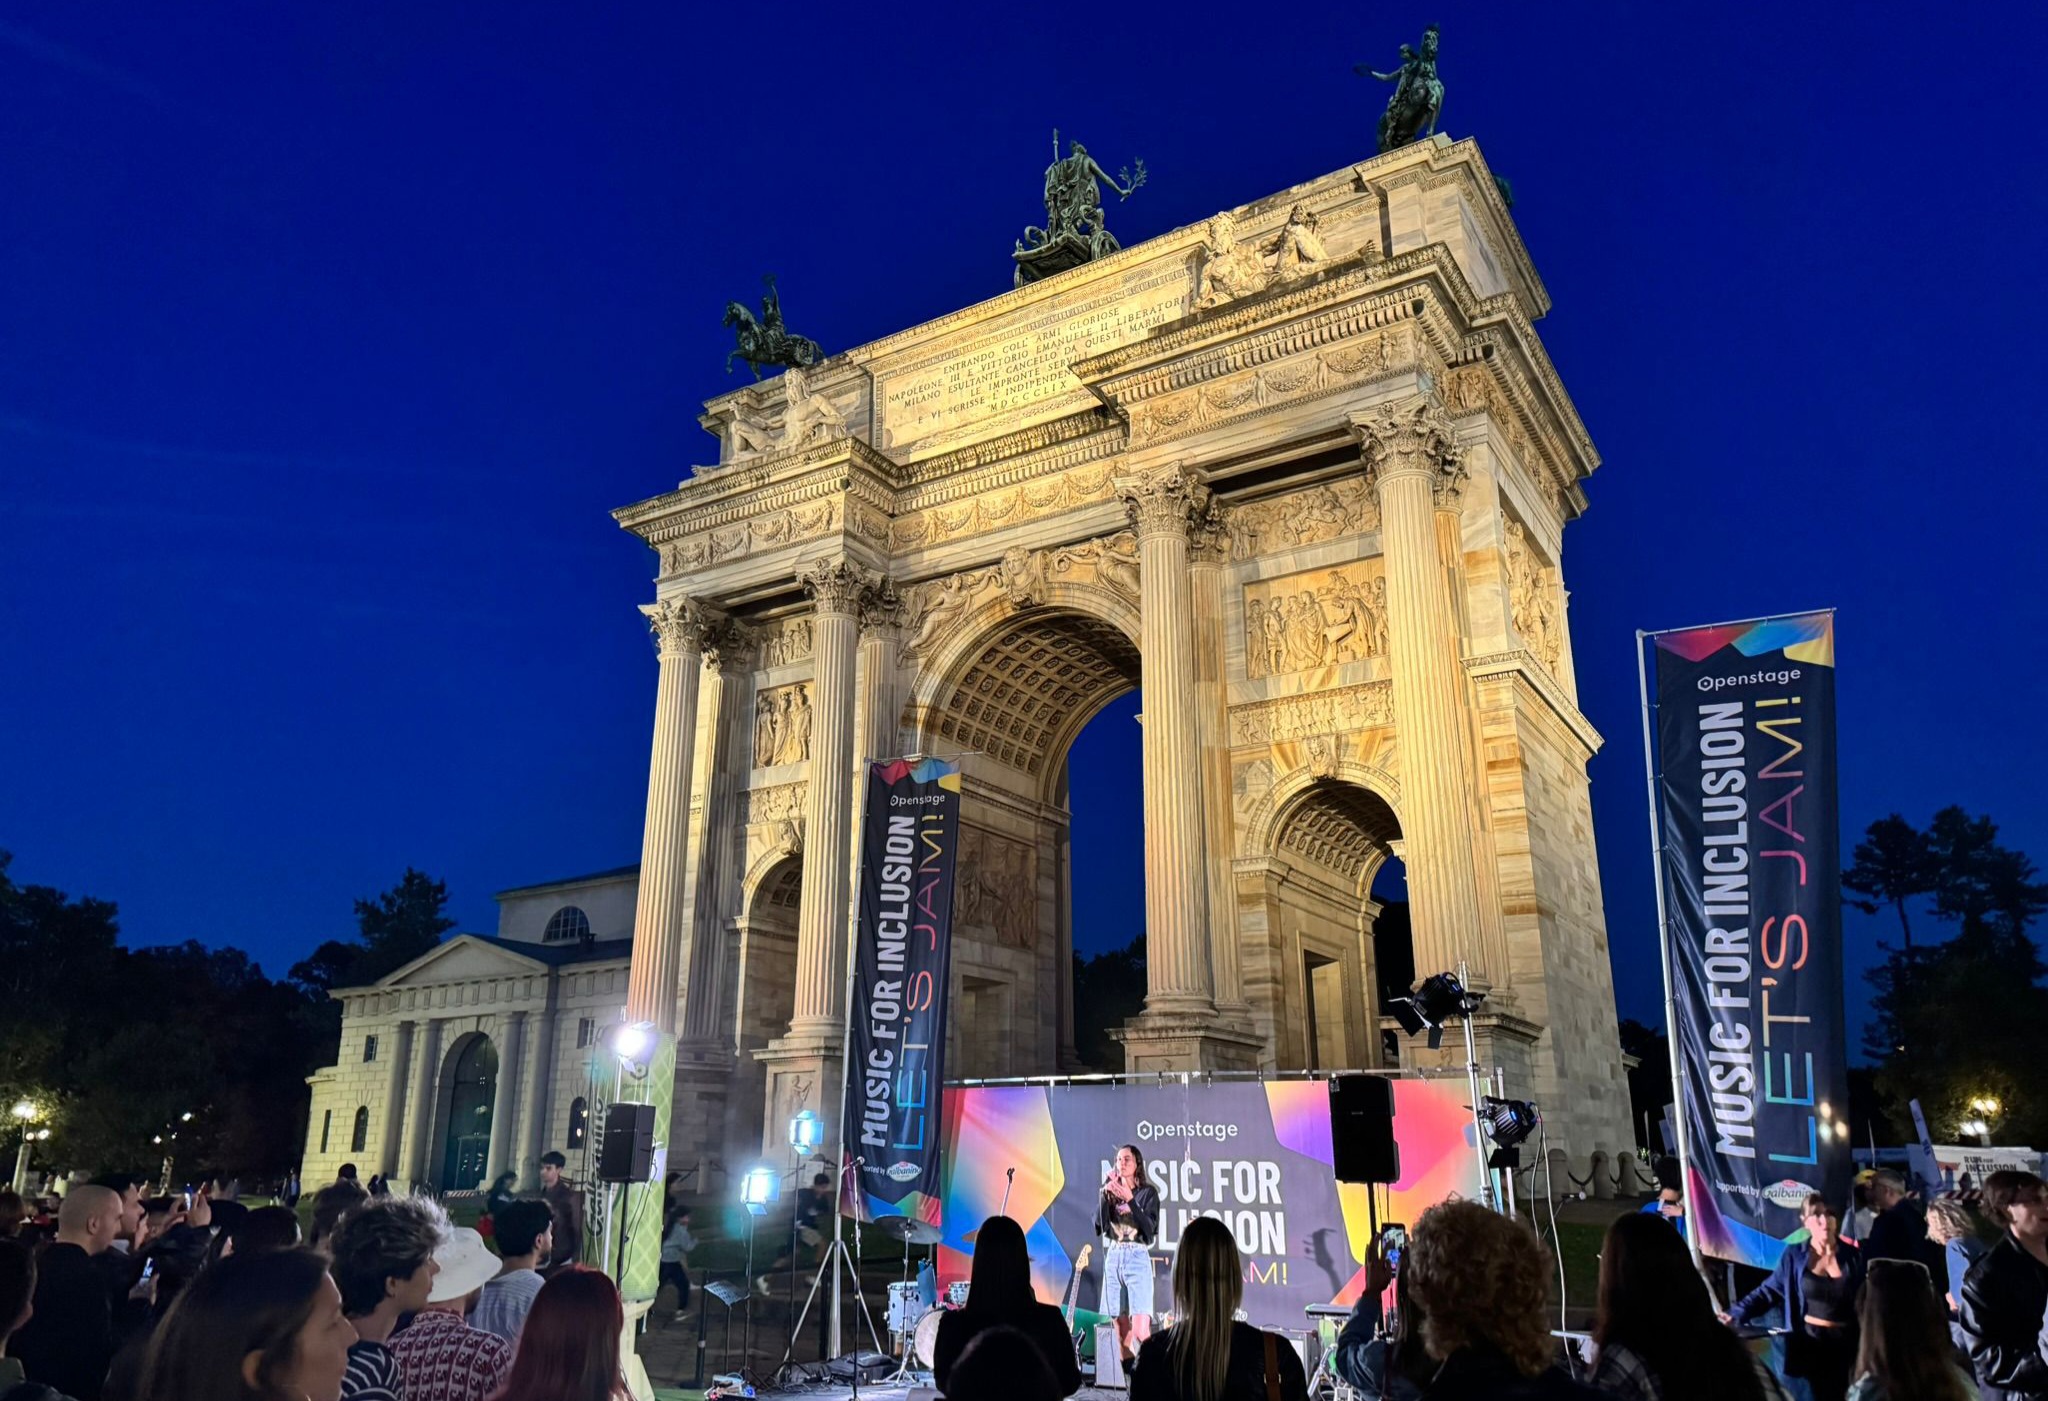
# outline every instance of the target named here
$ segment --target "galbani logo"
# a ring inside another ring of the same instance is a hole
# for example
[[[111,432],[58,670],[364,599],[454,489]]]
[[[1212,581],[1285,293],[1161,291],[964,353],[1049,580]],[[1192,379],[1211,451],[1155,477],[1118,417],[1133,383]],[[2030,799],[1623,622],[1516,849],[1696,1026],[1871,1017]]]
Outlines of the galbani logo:
[[[915,1180],[921,1175],[922,1169],[916,1164],[904,1160],[886,1169],[886,1176],[899,1183]]]
[[[1766,1200],[1779,1207],[1796,1210],[1803,1206],[1806,1197],[1816,1190],[1807,1184],[1793,1179],[1787,1178],[1765,1188],[1763,1194]]]

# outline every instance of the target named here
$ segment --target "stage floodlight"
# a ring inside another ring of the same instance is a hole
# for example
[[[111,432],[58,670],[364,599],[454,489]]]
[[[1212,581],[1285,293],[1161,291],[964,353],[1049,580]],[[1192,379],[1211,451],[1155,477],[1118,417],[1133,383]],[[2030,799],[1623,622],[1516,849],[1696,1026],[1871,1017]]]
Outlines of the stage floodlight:
[[[813,1110],[805,1109],[800,1111],[792,1118],[789,1129],[789,1140],[792,1147],[806,1154],[817,1148],[823,1139],[824,1124],[821,1117]]]
[[[610,1041],[612,1051],[629,1069],[639,1070],[645,1068],[658,1039],[653,1025],[647,1022],[618,1023],[611,1032]]]
[[[36,1106],[30,1101],[25,1099],[18,1102],[13,1106],[11,1111],[14,1117],[25,1121],[34,1119],[37,1114]]]
[[[1480,1116],[1488,1134],[1496,1144],[1496,1152],[1489,1158],[1488,1167],[1515,1169],[1520,1167],[1519,1146],[1535,1133],[1540,1124],[1540,1115],[1534,1105],[1523,1101],[1499,1099],[1489,1096],[1482,1099]]]
[[[762,1164],[751,1169],[743,1175],[741,1182],[741,1201],[753,1216],[762,1216],[779,1197],[780,1175],[774,1168]]]
[[[1469,993],[1453,973],[1440,973],[1425,979],[1409,998],[1393,999],[1390,1005],[1393,1014],[1410,1036],[1428,1031],[1428,1047],[1433,1050],[1440,1048],[1442,1041],[1442,1024],[1454,1016],[1469,1016],[1477,1007],[1484,994]]]

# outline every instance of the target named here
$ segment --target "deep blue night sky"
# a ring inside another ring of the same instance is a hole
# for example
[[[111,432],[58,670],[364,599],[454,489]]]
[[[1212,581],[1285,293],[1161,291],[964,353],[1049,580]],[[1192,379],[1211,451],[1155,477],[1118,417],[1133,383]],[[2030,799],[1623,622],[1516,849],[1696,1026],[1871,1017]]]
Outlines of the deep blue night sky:
[[[1387,89],[1349,74],[1441,19],[1448,132],[1475,136],[1516,189],[1518,221],[1557,307],[1541,331],[1605,458],[1564,557],[1585,710],[1609,741],[1591,772],[1622,1012],[1658,1016],[1632,630],[1835,604],[1839,623],[1845,837],[1883,813],[1966,804],[2047,861],[2042,658],[2044,183],[2038,72],[2048,33],[2040,6],[1956,6],[1914,17],[1864,6],[1846,31],[1834,7],[1377,6],[1273,12],[1219,3],[973,15],[960,8],[217,4],[0,7],[0,836],[17,878],[118,900],[128,941],[237,943],[278,974],[411,863],[448,880],[463,928],[493,928],[492,891],[637,858],[655,667],[635,605],[651,595],[651,557],[606,512],[669,488],[714,447],[694,422],[700,400],[729,388],[718,309],[778,272],[791,325],[838,351],[1005,290],[1011,240],[1033,220],[1054,125],[1115,165],[1142,155],[1152,182],[1109,218],[1127,244],[1363,159]],[[1121,943],[1139,922],[1136,735],[1127,701],[1088,731],[1075,779],[1083,941]],[[1888,925],[1851,915],[1852,970]]]

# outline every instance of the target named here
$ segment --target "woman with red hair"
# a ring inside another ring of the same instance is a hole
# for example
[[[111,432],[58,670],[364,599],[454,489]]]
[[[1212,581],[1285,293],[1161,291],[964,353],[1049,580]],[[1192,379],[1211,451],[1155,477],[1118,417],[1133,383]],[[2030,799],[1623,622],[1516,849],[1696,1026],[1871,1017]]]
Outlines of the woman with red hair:
[[[490,1401],[619,1401],[629,1395],[621,1369],[620,1350],[624,1319],[620,1294],[608,1276],[596,1270],[573,1266],[554,1273],[537,1293],[518,1340],[516,1356],[506,1380]]]

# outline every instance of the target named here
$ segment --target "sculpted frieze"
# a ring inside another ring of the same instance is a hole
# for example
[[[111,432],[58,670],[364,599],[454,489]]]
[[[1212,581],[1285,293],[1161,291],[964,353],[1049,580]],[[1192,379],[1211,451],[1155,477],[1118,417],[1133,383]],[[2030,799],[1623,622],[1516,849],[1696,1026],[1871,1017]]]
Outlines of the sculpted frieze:
[[[810,758],[812,711],[808,685],[798,684],[765,690],[757,698],[754,725],[754,765],[759,768],[806,761]]]
[[[1394,722],[1391,682],[1377,681],[1335,691],[1275,699],[1231,708],[1233,742],[1247,744],[1299,741],[1317,735],[1330,735],[1388,726]]]
[[[1165,440],[1201,430],[1236,417],[1281,407],[1415,363],[1419,335],[1412,325],[1392,326],[1372,337],[1289,358],[1142,401],[1131,410],[1131,436],[1134,443]]]
[[[935,506],[901,515],[889,524],[888,542],[893,550],[909,550],[1051,515],[1108,499],[1113,495],[1110,465],[1072,470],[1040,482],[1024,483],[1004,490],[986,492],[951,505]]]
[[[1376,531],[1380,524],[1377,497],[1360,478],[1348,478],[1305,490],[1225,509],[1221,526],[1228,539],[1230,559],[1246,560],[1275,547],[1311,545],[1341,536]]]
[[[834,497],[776,511],[751,520],[741,521],[660,546],[661,572],[666,577],[747,556],[757,550],[773,548],[830,534],[838,528],[841,517],[841,499]]]
[[[1039,932],[1035,848],[1025,842],[966,826],[961,830],[955,890],[955,919],[962,930],[986,929],[999,946],[1029,950],[1035,947]]]
[[[797,617],[786,620],[763,633],[760,642],[760,660],[763,667],[773,668],[809,660],[813,653],[813,621],[807,617]]]
[[[1555,675],[1561,657],[1562,637],[1557,571],[1544,564],[1534,550],[1521,523],[1508,517],[1505,521],[1506,565],[1512,624],[1521,643]]]
[[[802,815],[807,785],[803,781],[753,789],[744,795],[745,811],[744,822],[750,825],[798,820]]]
[[[902,662],[929,653],[956,623],[994,595],[999,595],[1016,611],[1037,607],[1045,603],[1049,581],[1057,576],[1062,582],[1095,583],[1135,601],[1139,594],[1139,551],[1134,533],[1125,531],[1073,545],[1035,551],[1012,546],[996,564],[917,584],[902,590],[901,614],[906,638],[899,654]]]
[[[1383,566],[1375,559],[1245,585],[1243,595],[1246,674],[1252,678],[1285,675],[1386,654],[1388,626]]]

